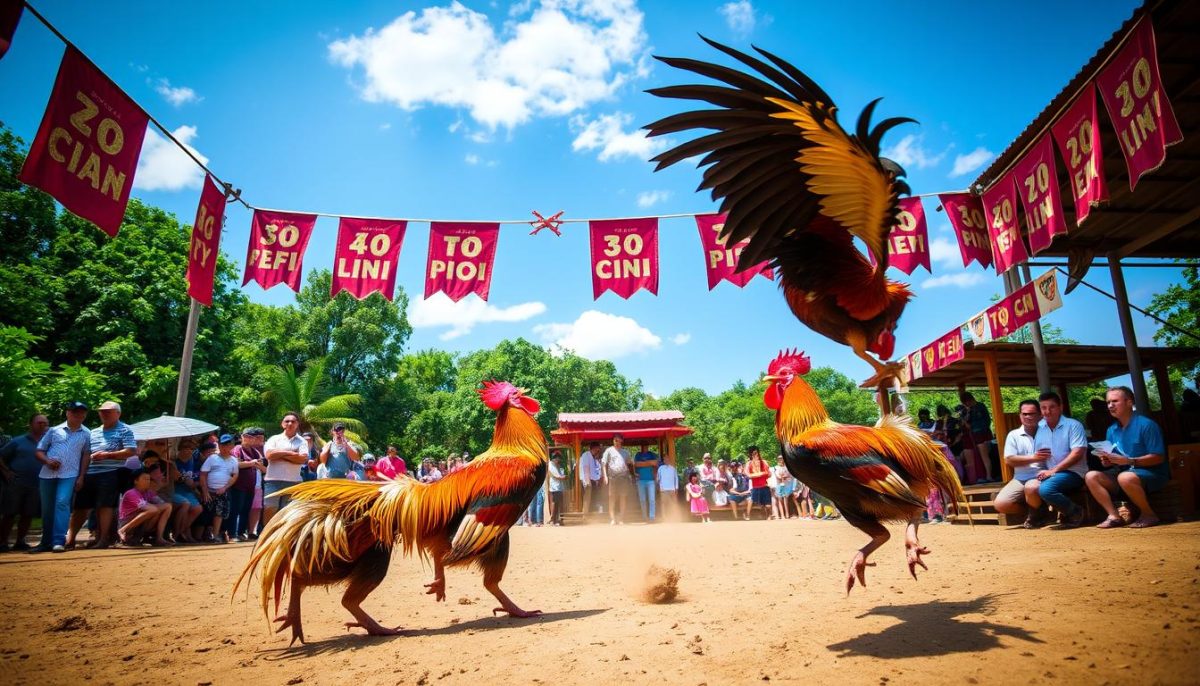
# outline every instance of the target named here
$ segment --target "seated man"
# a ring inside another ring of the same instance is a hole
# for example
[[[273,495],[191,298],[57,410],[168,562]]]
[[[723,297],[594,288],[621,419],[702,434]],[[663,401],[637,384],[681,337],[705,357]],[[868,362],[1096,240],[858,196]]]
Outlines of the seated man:
[[[1032,518],[1026,521],[1031,529],[1042,525],[1043,513],[1043,501],[1053,506],[1063,517],[1063,528],[1077,528],[1086,516],[1086,509],[1075,504],[1068,495],[1083,488],[1087,470],[1086,457],[1087,445],[1085,428],[1078,420],[1062,416],[1061,398],[1057,393],[1045,392],[1038,397],[1043,418],[1039,423],[1035,438],[1036,454],[1045,467],[1037,472],[1036,477],[1025,484],[1025,500],[1033,512]]]
[[[1130,528],[1144,528],[1157,524],[1160,520],[1149,505],[1146,494],[1162,489],[1170,480],[1169,464],[1165,457],[1165,444],[1160,427],[1150,418],[1133,412],[1133,391],[1126,387],[1114,387],[1106,392],[1106,404],[1109,412],[1116,421],[1107,428],[1106,440],[1113,444],[1113,452],[1096,451],[1103,465],[1112,469],[1090,472],[1085,476],[1089,491],[1108,514],[1108,518],[1097,527],[1102,528],[1114,528],[1124,524],[1113,503],[1112,494],[1119,490],[1124,492],[1140,512],[1140,516],[1130,524]]]
[[[1036,480],[1037,474],[1044,466],[1036,452],[1035,439],[1041,417],[1040,405],[1036,400],[1031,399],[1020,402],[1019,415],[1021,426],[1009,432],[1004,444],[1003,459],[1014,471],[1014,478],[1006,484],[997,495],[992,505],[998,513],[1015,515],[1028,511],[1024,528],[1033,528],[1035,521],[1035,510],[1026,508],[1025,491],[1025,484],[1032,480]]]

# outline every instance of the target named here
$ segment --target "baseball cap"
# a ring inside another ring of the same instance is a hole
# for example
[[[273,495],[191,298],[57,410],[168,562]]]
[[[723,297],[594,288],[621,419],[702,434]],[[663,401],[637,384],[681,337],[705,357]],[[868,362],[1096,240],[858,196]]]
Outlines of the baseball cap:
[[[78,410],[82,410],[86,411],[90,408],[86,404],[80,401],[76,400],[68,403],[65,407],[66,411]]]
[[[335,431],[344,431],[346,427],[344,423],[338,422],[333,425],[332,430]]]
[[[314,438],[314,434],[310,431],[306,431],[301,434],[301,437],[306,439],[310,439]]]
[[[229,434],[222,434],[219,438],[219,444],[226,444],[233,443],[234,441],[233,437]]]
[[[98,411],[114,410],[120,413],[121,407],[117,402],[109,400],[103,403],[98,407]]]

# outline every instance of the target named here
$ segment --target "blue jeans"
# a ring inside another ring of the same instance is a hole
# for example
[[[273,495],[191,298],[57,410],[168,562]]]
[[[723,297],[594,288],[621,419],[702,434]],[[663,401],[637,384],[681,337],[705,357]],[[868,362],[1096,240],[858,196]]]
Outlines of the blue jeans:
[[[42,519],[42,535],[40,547],[47,549],[55,545],[64,545],[72,510],[72,502],[76,477],[65,478],[39,478]]]
[[[543,488],[539,488],[530,505],[528,511],[528,519],[531,524],[544,524],[544,501],[545,497]]]
[[[656,482],[652,480],[637,480],[637,493],[643,516],[650,521],[655,521],[656,489]]]
[[[1039,496],[1047,503],[1051,505],[1060,512],[1067,514],[1074,512],[1076,506],[1068,494],[1078,491],[1084,486],[1084,478],[1072,471],[1064,471],[1056,474],[1042,481],[1038,488]]]
[[[229,516],[223,522],[223,530],[231,537],[236,537],[247,533],[249,513],[254,496],[254,491],[240,491],[231,487],[227,492],[229,496],[230,508]]]

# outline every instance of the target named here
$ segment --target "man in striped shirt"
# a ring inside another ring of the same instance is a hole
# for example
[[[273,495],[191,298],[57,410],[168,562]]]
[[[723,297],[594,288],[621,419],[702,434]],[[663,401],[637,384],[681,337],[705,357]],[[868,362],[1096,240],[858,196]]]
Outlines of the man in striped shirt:
[[[68,548],[73,547],[78,532],[86,521],[92,509],[96,510],[97,526],[93,538],[87,547],[106,548],[116,541],[116,510],[123,488],[120,471],[124,469],[127,459],[137,453],[136,436],[128,425],[120,421],[121,406],[113,401],[106,401],[98,409],[102,425],[91,430],[91,457],[82,488],[77,495],[66,544]]]
[[[91,434],[83,424],[89,408],[83,402],[73,401],[66,406],[66,422],[49,429],[38,443],[36,454],[38,461],[43,464],[39,477],[43,530],[41,543],[30,552],[63,552],[71,514],[71,504],[74,493],[82,488],[91,452]]]

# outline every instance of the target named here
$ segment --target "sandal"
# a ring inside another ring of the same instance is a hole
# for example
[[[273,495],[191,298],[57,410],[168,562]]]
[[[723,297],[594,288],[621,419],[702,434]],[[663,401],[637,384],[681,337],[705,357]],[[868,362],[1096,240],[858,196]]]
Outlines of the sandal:
[[[1119,517],[1108,516],[1105,520],[1096,526],[1096,528],[1105,529],[1117,528],[1125,525],[1124,520]]]
[[[1129,527],[1138,529],[1152,527],[1160,523],[1159,519],[1155,517],[1142,517],[1128,525]]]

